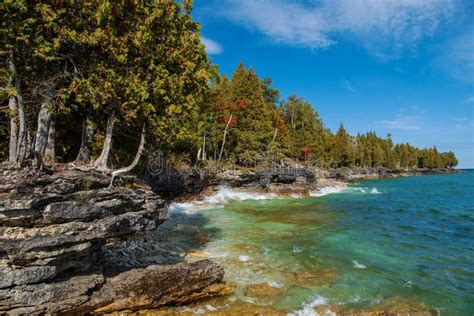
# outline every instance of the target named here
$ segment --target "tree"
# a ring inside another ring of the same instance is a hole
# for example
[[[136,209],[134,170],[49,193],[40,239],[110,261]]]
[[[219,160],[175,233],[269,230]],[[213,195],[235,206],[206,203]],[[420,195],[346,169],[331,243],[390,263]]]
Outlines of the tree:
[[[352,143],[349,135],[346,131],[342,123],[341,124],[334,138],[333,143],[332,149],[333,165],[337,167],[346,167],[351,166],[354,160],[352,145]]]

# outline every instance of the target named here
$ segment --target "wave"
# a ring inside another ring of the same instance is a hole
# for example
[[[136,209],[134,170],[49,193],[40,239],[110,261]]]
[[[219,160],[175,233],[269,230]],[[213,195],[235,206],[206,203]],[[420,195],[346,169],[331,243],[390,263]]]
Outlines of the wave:
[[[377,188],[371,188],[373,189],[369,192],[372,194],[381,194],[380,190],[379,192]]]
[[[326,305],[327,304],[327,300],[323,297],[319,295],[316,295],[312,300],[304,304],[303,303],[302,309],[294,311],[295,312],[288,313],[288,316],[319,316],[319,315],[314,309],[314,308],[319,306]],[[327,309],[324,314],[325,315],[333,315],[335,316],[336,314]]]
[[[310,191],[310,196],[315,197],[319,197],[324,196],[330,194],[339,193],[343,192],[346,188],[347,187],[336,185],[334,186],[329,186],[321,188],[319,191],[311,192]]]
[[[365,269],[368,267],[364,265],[355,260],[353,260],[352,263],[353,263],[353,267],[359,269]]]
[[[249,192],[241,191],[233,189],[226,187],[220,187],[217,192],[211,195],[205,197],[201,200],[190,202],[182,203],[174,202],[170,204],[168,209],[170,213],[175,212],[180,212],[190,214],[197,210],[207,208],[211,208],[223,207],[227,203],[231,201],[256,200],[274,199],[279,197],[275,194],[270,193],[268,194],[261,194]]]

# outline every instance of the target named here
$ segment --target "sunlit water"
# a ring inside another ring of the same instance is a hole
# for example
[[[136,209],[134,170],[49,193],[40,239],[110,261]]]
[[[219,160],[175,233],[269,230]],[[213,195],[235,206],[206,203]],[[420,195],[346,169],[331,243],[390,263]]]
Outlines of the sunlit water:
[[[163,228],[164,232],[171,229],[180,234],[187,245],[188,260],[196,260],[208,257],[224,266],[226,271],[226,280],[237,283],[237,290],[232,300],[267,306],[286,313],[311,314],[317,306],[328,306],[326,311],[337,309],[368,310],[386,302],[421,305],[448,315],[472,315],[474,311],[474,172],[469,171],[459,174],[439,175],[363,181],[344,190],[329,190],[326,196],[300,199],[265,199],[261,196],[243,196],[260,200],[231,201],[220,207],[196,211],[189,211],[190,205],[173,205],[171,219]],[[263,298],[246,295],[246,287],[252,284],[263,284],[276,289],[273,294]],[[238,198],[221,192],[215,199],[215,203]]]

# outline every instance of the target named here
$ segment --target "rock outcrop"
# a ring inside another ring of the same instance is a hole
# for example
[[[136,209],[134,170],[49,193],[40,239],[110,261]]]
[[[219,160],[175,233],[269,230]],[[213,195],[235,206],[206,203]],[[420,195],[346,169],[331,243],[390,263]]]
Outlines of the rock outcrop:
[[[108,189],[109,177],[97,172],[65,171],[51,175],[45,174],[39,175],[11,170],[1,170],[0,197],[0,313],[7,312],[14,314],[37,313],[105,312],[126,309],[154,308],[164,304],[180,304],[207,296],[228,294],[229,290],[222,282],[224,273],[222,268],[207,260],[194,263],[171,266],[156,265],[131,268],[126,256],[111,253],[114,245],[144,232],[156,229],[167,217],[166,203],[147,187],[135,184],[124,187]]]

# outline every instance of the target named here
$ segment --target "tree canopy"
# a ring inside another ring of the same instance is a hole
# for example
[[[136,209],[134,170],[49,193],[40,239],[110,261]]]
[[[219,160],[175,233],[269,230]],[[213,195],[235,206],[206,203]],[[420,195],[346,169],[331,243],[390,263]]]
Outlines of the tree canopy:
[[[206,53],[200,39],[200,26],[191,17],[192,1],[161,0],[157,1],[134,0],[120,1],[106,1],[54,2],[7,1],[1,5],[0,57],[0,157],[19,167],[31,160],[38,160],[40,165],[61,162],[107,170],[129,165],[134,166],[142,154],[158,149],[173,155],[184,155],[188,161],[231,160],[239,164],[262,159],[304,161],[320,167],[339,167],[436,168],[457,166],[457,160],[453,152],[439,152],[437,148],[419,149],[407,144],[393,144],[391,136],[382,138],[371,132],[351,136],[342,124],[335,134],[325,127],[315,108],[303,98],[293,95],[282,101],[270,78],[260,78],[255,70],[240,63],[231,76],[220,75]]]

